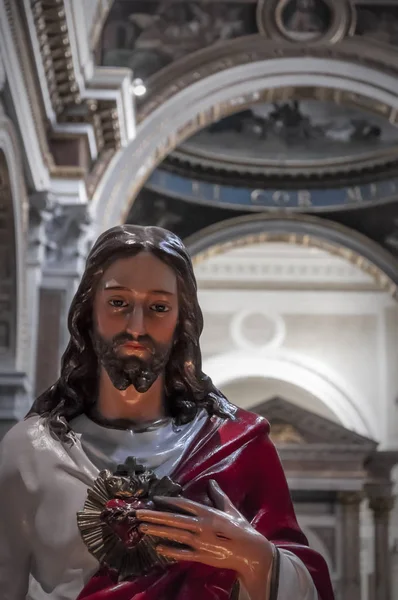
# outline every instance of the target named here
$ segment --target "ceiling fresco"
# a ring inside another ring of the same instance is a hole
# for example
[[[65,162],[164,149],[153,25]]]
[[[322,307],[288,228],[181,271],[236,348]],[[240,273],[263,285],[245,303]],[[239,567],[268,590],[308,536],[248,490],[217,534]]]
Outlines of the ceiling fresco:
[[[314,100],[302,101],[293,100],[285,103],[255,105],[248,109],[225,118],[198,133],[182,145],[176,154],[199,161],[219,164],[226,168],[228,164],[239,168],[245,164],[262,169],[269,167],[288,168],[321,164],[356,162],[393,150],[398,151],[398,129],[383,118],[356,108],[351,108]]]
[[[188,2],[184,0],[174,2],[147,0],[143,1],[115,1],[104,28],[98,55],[98,63],[107,66],[120,66],[132,68],[135,77],[145,79],[157,72],[172,62],[198,50],[216,43],[257,32],[255,13],[255,4],[219,2]]]
[[[269,95],[260,89],[257,100],[243,101],[241,110],[203,129],[186,140],[169,155],[149,179],[132,206],[128,221],[167,227],[185,237],[198,228],[252,210],[279,209],[309,211],[322,210],[323,216],[351,225],[351,217],[364,233],[373,232],[373,237],[394,251],[398,248],[397,210],[390,200],[398,185],[398,128],[382,106],[372,106],[354,93],[348,98],[336,91],[336,98],[326,91],[292,89]],[[136,98],[137,109],[145,114],[146,103],[151,103],[151,91],[163,77],[162,71],[171,65],[178,70],[188,56],[209,47],[217,48],[237,38],[260,35],[276,42],[299,44],[320,43],[337,42],[345,37],[365,37],[377,48],[398,45],[398,6],[384,1],[342,2],[340,12],[335,8],[341,4],[328,0],[116,0],[108,15],[97,47],[96,64],[131,68],[135,79],[142,79],[148,93]],[[223,200],[222,191],[228,192],[229,202]],[[245,190],[249,194],[246,202],[241,201]],[[232,190],[238,198],[231,204]],[[184,186],[191,190],[183,194]]]
[[[356,35],[365,36],[383,43],[394,45],[398,45],[398,7],[385,4],[381,1],[370,4],[358,5],[356,11],[357,16]]]
[[[186,0],[115,0],[106,21],[97,49],[97,63],[106,66],[130,67],[137,78],[147,79],[171,63],[201,49],[239,37],[261,32],[267,34],[271,11],[273,23],[272,31],[283,39],[298,43],[306,43],[316,41],[326,35],[338,16],[335,4],[329,0],[285,0],[277,1],[235,0],[226,1],[218,0],[201,0],[194,2]],[[398,7],[381,1],[372,3],[355,2],[355,10],[348,26],[353,34],[393,45],[398,45]]]

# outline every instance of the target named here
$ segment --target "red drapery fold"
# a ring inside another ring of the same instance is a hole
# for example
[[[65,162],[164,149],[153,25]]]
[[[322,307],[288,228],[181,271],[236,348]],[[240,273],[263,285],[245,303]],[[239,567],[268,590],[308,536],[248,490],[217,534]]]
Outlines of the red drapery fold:
[[[172,475],[172,479],[183,486],[183,496],[211,506],[207,493],[209,479],[215,479],[234,504],[259,532],[280,548],[287,549],[299,557],[307,567],[317,588],[320,600],[335,600],[326,562],[319,554],[309,548],[306,538],[299,528],[294,512],[284,473],[276,450],[269,437],[269,424],[262,418],[252,413],[238,409],[235,421],[212,417],[182,458],[179,465]],[[109,571],[102,569],[87,585],[76,600],[229,600],[236,577],[235,573],[198,564],[185,562],[173,565],[163,572],[155,573],[126,582],[117,584]]]

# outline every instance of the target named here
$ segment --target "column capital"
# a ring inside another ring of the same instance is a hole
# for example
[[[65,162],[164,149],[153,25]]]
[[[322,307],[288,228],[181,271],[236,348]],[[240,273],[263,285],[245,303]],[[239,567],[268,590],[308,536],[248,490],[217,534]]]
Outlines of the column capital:
[[[345,506],[355,507],[359,507],[364,498],[364,493],[361,491],[343,491],[338,493],[338,499],[339,503]]]
[[[394,450],[380,451],[376,450],[369,458],[365,466],[368,474],[368,482],[390,481],[391,476],[391,472],[394,466],[398,464],[398,451]]]
[[[28,250],[27,262],[29,266],[41,267],[44,263],[46,251],[46,226],[52,217],[52,213],[55,203],[54,195],[46,191],[33,193],[29,198],[29,227]]]
[[[69,277],[74,275],[79,276],[84,268],[86,258],[93,240],[94,232],[93,221],[86,204],[67,204],[55,203],[51,213],[51,217],[46,224],[46,255],[45,268],[46,274],[61,276],[65,274]]]
[[[389,496],[376,496],[369,498],[369,507],[373,512],[376,518],[377,517],[387,516],[391,511],[394,507],[395,501],[394,497],[391,495]]]
[[[29,380],[26,373],[13,370],[9,370],[0,372],[0,420],[18,420],[24,417],[30,406],[31,388]]]

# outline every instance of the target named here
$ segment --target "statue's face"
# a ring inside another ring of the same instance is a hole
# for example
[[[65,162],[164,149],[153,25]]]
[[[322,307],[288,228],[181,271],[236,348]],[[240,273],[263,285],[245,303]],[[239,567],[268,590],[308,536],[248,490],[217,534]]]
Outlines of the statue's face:
[[[172,269],[150,253],[143,252],[135,256],[117,260],[105,271],[95,295],[93,320],[94,324],[93,340],[95,350],[101,363],[116,388],[123,390],[132,385],[140,392],[147,391],[164,369],[166,365],[173,345],[175,332],[178,320],[178,295],[176,275]]]

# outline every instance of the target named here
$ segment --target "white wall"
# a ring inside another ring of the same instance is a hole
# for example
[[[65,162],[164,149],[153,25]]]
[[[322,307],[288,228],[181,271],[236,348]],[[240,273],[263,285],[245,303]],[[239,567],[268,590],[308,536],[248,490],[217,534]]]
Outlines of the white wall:
[[[367,275],[320,250],[297,248],[278,243],[254,247],[241,248],[210,259],[197,267],[200,301],[204,314],[205,326],[201,341],[205,368],[233,403],[246,408],[253,407],[275,396],[281,396],[298,405],[342,424],[378,441],[383,449],[398,449],[398,304]],[[363,589],[367,591],[367,577],[373,570],[373,527],[369,511],[363,506],[361,524],[361,556]],[[396,539],[398,548],[398,502],[392,514],[391,545]],[[393,583],[396,598],[398,592],[398,552],[393,558]],[[398,467],[393,474],[398,495]]]

